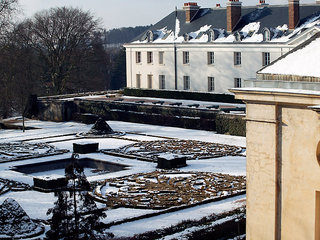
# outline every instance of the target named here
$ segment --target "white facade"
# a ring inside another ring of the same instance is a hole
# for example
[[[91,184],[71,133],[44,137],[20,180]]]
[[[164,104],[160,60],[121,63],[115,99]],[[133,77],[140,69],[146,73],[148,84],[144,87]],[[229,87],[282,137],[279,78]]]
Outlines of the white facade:
[[[160,89],[196,91],[205,92],[228,93],[228,89],[243,86],[245,80],[255,78],[258,70],[280,57],[308,39],[319,31],[320,19],[320,6],[316,5],[302,6],[304,12],[308,11],[308,18],[295,29],[289,29],[286,24],[281,25],[277,18],[283,15],[287,11],[287,7],[276,6],[242,8],[247,12],[242,19],[247,19],[244,26],[235,31],[229,32],[213,25],[224,17],[213,19],[220,14],[225,13],[227,17],[230,12],[225,9],[199,10],[199,18],[192,23],[186,23],[182,16],[186,12],[180,12],[180,21],[176,16],[174,31],[165,26],[175,18],[170,19],[166,18],[152,30],[148,30],[139,40],[126,44],[127,88]],[[205,20],[200,18],[208,13],[212,15]],[[272,22],[273,26],[265,27],[267,22]],[[241,7],[236,0],[231,0],[227,3],[233,2]],[[274,11],[276,15],[269,14],[269,10]],[[194,29],[192,32],[185,32],[190,30],[193,25]],[[291,13],[289,20],[295,16]],[[318,11],[315,16],[313,10]],[[258,17],[265,12],[262,18]],[[200,25],[197,21],[202,21]]]
[[[269,53],[270,61],[273,61],[289,51],[297,45],[284,44],[264,44],[260,43],[256,44],[199,44],[189,43],[175,44],[176,48],[177,64],[177,89],[175,89],[175,69],[174,44],[154,44],[134,44],[126,45],[127,77],[127,88],[161,89],[160,79],[165,79],[165,89],[172,90],[188,90],[193,91],[208,92],[210,89],[209,77],[214,77],[214,92],[223,93],[227,93],[228,89],[236,87],[236,79],[241,79],[241,84],[246,79],[255,78],[257,71],[263,67],[265,53]],[[235,65],[235,51],[241,54],[241,64]],[[184,76],[189,76],[190,80],[190,89],[185,89]],[[208,52],[213,52],[214,60],[213,64],[208,64]],[[183,56],[183,52],[189,52],[189,63],[184,64]],[[148,64],[147,57],[147,52],[152,52],[152,62]],[[159,53],[163,52],[163,64],[159,64]],[[141,58],[141,62],[136,62],[136,55],[140,51]],[[148,84],[148,78],[152,77],[152,84]],[[137,78],[141,79],[139,85]]]

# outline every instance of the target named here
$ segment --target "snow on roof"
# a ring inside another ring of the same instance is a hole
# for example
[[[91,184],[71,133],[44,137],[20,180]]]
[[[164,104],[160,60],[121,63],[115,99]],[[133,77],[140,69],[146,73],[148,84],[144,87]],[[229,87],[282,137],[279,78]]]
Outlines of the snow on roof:
[[[178,11],[177,18],[171,14],[150,28],[147,32],[153,32],[154,39],[148,39],[146,32],[131,43],[178,43],[193,42],[202,43],[211,42],[216,43],[245,42],[264,42],[263,34],[266,30],[270,32],[270,42],[276,43],[287,42],[306,30],[320,24],[320,17],[319,6],[313,6],[309,6],[301,6],[301,25],[293,31],[289,32],[287,24],[283,18],[288,19],[283,16],[287,14],[287,8],[283,6],[273,6],[261,8],[243,8],[243,15],[237,26],[237,30],[232,33],[227,33],[225,23],[223,9],[202,9],[196,17],[195,21],[187,25],[184,22],[184,11]],[[211,37],[212,32],[214,32],[214,38]],[[313,7],[313,10],[309,8]]]
[[[320,14],[318,15],[310,17],[305,23],[304,23],[297,28],[291,33],[289,35],[278,38],[276,36],[270,41],[277,42],[284,42],[288,41],[295,36],[303,32],[304,30],[309,29],[320,24]],[[275,31],[278,35],[279,32],[288,30],[287,24],[283,26],[278,26],[275,30]]]
[[[175,31],[175,38],[177,38],[180,32],[180,22],[178,18],[176,18]]]
[[[271,88],[253,87],[246,87],[242,88],[235,88],[230,90],[233,92],[237,91],[246,92],[263,92],[268,94],[272,93],[273,94],[291,94],[315,96],[320,96],[320,91],[309,90],[301,89],[293,89],[275,88]]]
[[[285,58],[280,59],[273,64],[270,65],[258,72],[258,74],[271,74],[292,75],[312,77],[320,77],[320,63],[319,59],[320,51],[320,38],[317,38],[309,44],[297,50],[292,52],[284,57]]]

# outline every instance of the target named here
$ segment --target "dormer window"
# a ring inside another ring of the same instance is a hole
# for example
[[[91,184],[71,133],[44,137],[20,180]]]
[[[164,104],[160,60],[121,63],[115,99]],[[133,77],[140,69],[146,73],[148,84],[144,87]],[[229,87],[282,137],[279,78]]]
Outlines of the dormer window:
[[[212,42],[215,41],[216,37],[215,39],[215,33],[211,28],[208,32],[208,42]]]
[[[148,42],[152,42],[154,39],[154,35],[152,31],[148,31],[146,34],[147,43]]]
[[[264,29],[263,32],[263,41],[270,41],[270,30],[268,29]]]
[[[239,32],[237,30],[234,34],[235,40],[236,42],[240,42],[241,40],[241,36]]]
[[[187,33],[183,35],[185,43],[186,41],[187,43],[190,39],[189,33],[188,35]]]

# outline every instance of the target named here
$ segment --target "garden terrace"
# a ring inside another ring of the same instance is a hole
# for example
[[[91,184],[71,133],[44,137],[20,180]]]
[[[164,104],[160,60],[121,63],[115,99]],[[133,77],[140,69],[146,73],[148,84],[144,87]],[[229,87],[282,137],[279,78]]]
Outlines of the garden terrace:
[[[0,204],[8,198],[14,198],[32,219],[39,219],[45,226],[45,230],[49,228],[47,224],[51,217],[47,213],[48,209],[52,208],[57,199],[53,192],[35,191],[33,177],[43,178],[48,177],[51,173],[42,173],[43,169],[34,173],[16,172],[14,166],[41,166],[45,168],[55,161],[69,159],[73,150],[73,143],[90,142],[98,142],[100,151],[79,155],[79,159],[94,159],[108,163],[129,166],[122,170],[114,172],[101,171],[93,173],[86,172],[88,181],[101,196],[93,195],[94,191],[90,191],[95,200],[106,202],[106,198],[112,191],[125,193],[125,183],[134,183],[142,189],[137,189],[128,184],[128,190],[133,197],[129,198],[133,203],[110,202],[110,208],[105,209],[105,203],[99,205],[102,211],[106,211],[107,217],[102,221],[107,228],[102,229],[104,234],[111,232],[117,238],[125,237],[130,238],[134,235],[167,228],[171,226],[178,231],[198,225],[198,221],[211,215],[222,216],[226,214],[235,220],[237,216],[232,210],[245,207],[245,138],[228,135],[221,135],[206,131],[114,121],[107,121],[111,128],[117,133],[126,133],[122,134],[95,136],[84,136],[80,133],[91,131],[92,124],[84,124],[76,122],[48,122],[26,119],[25,126],[35,128],[24,132],[18,129],[4,129],[0,131],[0,143],[4,145],[8,143],[15,143],[17,151],[15,155],[0,164],[1,187]],[[178,171],[157,171],[157,163],[153,160],[162,154],[176,152],[189,158],[187,165]],[[137,143],[144,149],[148,145],[148,141],[150,146],[140,155],[148,157],[148,161],[140,161],[138,156],[122,154],[103,154],[106,152],[122,149],[135,150],[127,146]],[[52,173],[60,176],[65,174],[63,169],[52,169]],[[155,199],[160,198],[162,205],[152,203],[151,198],[145,194],[147,193]],[[186,189],[193,197],[192,201],[180,196],[186,193]],[[16,118],[15,125],[22,125],[21,118]],[[212,225],[216,226],[217,219],[212,217]],[[160,236],[167,236],[171,231],[165,231]],[[205,224],[198,227],[205,229],[209,227]],[[214,157],[214,146],[218,154]],[[225,151],[223,155],[218,155],[219,151]],[[158,147],[164,147],[168,146],[157,152]],[[60,152],[64,152],[54,156],[49,155]],[[149,194],[147,186],[153,189]],[[19,149],[23,145],[26,151]],[[176,186],[181,190],[171,189]],[[234,225],[227,223],[227,228]],[[185,233],[178,233],[177,238]],[[156,149],[148,149],[154,145]],[[158,173],[159,184],[156,183]],[[212,178],[218,179],[215,183]],[[188,186],[183,189],[184,183]],[[48,155],[40,155],[47,152]],[[186,224],[186,220],[191,221]],[[44,238],[44,235],[38,237]]]
[[[36,117],[42,120],[59,121],[66,121],[73,120],[86,123],[92,123],[100,117],[102,117],[106,120],[110,120],[131,122],[160,125],[164,126],[181,127],[191,129],[199,129],[203,130],[216,131],[216,117],[221,114],[225,114],[233,120],[235,117],[243,119],[245,111],[245,105],[241,103],[230,102],[218,102],[210,101],[210,97],[208,101],[194,100],[188,100],[182,99],[178,101],[175,99],[138,96],[129,96],[118,94],[106,94],[104,95],[73,96],[47,97],[39,98],[37,101],[38,114]],[[237,127],[244,128],[244,124]]]

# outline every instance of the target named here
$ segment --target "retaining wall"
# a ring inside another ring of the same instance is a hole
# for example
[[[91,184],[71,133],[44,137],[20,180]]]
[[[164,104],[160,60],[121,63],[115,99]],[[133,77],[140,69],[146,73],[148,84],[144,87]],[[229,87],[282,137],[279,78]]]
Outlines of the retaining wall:
[[[204,109],[179,106],[167,106],[151,104],[144,104],[97,100],[76,98],[63,99],[51,98],[39,98],[37,102],[38,110],[38,114],[37,119],[49,121],[68,121],[73,120],[88,123],[93,123],[98,117],[102,117],[107,120],[112,120],[132,122],[159,125],[213,131],[220,133],[226,133],[245,136],[245,121],[243,116],[228,114],[224,114],[215,109]]]
[[[80,114],[85,113],[91,113],[95,115],[104,117],[107,120],[116,120],[132,122],[170,126],[188,128],[194,129],[215,130],[216,128],[215,121],[218,111],[216,110],[197,109],[181,107],[176,107],[156,105],[149,105],[130,103],[122,103],[102,101],[94,101],[79,99],[74,100]]]

